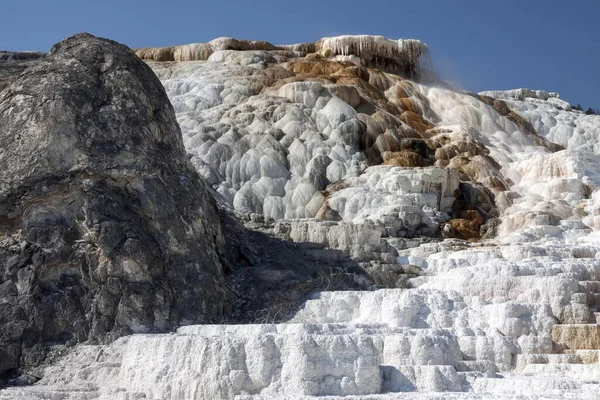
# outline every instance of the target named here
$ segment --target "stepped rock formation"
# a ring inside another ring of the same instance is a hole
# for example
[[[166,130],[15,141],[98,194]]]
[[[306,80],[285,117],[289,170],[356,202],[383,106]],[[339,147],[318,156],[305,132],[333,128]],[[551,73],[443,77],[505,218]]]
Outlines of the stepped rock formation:
[[[324,57],[340,61],[349,61],[359,66],[374,68],[393,73],[413,79],[419,79],[423,77],[431,78],[432,68],[428,48],[423,42],[411,39],[390,40],[382,36],[362,35],[348,35],[343,36],[324,38],[314,43],[307,43],[292,45],[282,45],[278,46],[262,41],[251,41],[228,38],[218,38],[206,43],[197,43],[170,47],[137,49],[136,53],[140,58],[157,61],[184,61],[205,60],[216,59],[223,56],[223,51],[252,51],[260,54],[284,57],[295,56],[302,56],[308,53],[317,53]]]
[[[408,43],[425,50],[426,46],[367,36],[324,38],[313,46],[271,46],[264,43],[218,39],[206,45],[211,51],[186,58],[168,57],[164,59],[201,60],[180,62],[149,62],[168,92],[183,130],[185,144],[197,169],[218,193],[221,200],[239,212],[261,214],[268,220],[313,218],[361,223],[368,220],[377,224],[392,237],[436,236],[440,231],[444,236],[475,240],[485,235],[492,237],[505,210],[517,203],[522,210],[509,225],[520,230],[534,218],[559,221],[565,213],[552,198],[548,207],[534,209],[539,200],[527,185],[513,185],[532,156],[562,158],[565,145],[549,141],[543,127],[510,109],[509,101],[452,90],[442,83],[430,85],[405,78],[426,75],[427,63],[412,61],[424,58],[425,53],[402,51]],[[415,67],[411,74],[398,75],[373,68],[369,61],[373,58],[395,59],[397,64],[408,63]],[[564,108],[552,103],[557,97],[540,91],[537,107],[550,107],[557,112]],[[150,59],[163,59],[156,55],[168,50],[162,48],[137,50],[137,55]],[[537,92],[523,90],[501,97],[508,99],[537,97]],[[573,188],[575,197],[584,198],[587,188]],[[380,185],[389,174],[389,182],[407,179],[404,183]],[[446,172],[432,174],[432,167],[444,168]]]
[[[137,333],[106,344],[87,343],[70,348],[38,369],[43,377],[35,386],[0,390],[0,399],[282,399],[347,398],[358,399],[597,399],[599,385],[600,324],[600,118],[575,111],[555,93],[522,89],[475,94],[456,90],[434,77],[424,43],[408,40],[391,40],[376,36],[345,36],[286,46],[224,38],[207,43],[136,50],[158,76],[172,102],[191,164],[205,180],[220,209],[224,250],[228,268],[223,280],[234,301],[231,312],[235,320],[260,324],[184,326],[169,334]]]
[[[206,188],[187,159],[174,113],[163,88],[150,69],[125,46],[81,33],[57,44],[47,57],[29,69],[0,94],[0,165],[0,299],[0,374],[20,366],[34,365],[44,358],[47,345],[54,343],[74,343],[90,339],[99,341],[134,332],[165,331],[183,323],[223,322],[230,312],[230,296],[225,289],[220,253],[225,251],[217,209]]]

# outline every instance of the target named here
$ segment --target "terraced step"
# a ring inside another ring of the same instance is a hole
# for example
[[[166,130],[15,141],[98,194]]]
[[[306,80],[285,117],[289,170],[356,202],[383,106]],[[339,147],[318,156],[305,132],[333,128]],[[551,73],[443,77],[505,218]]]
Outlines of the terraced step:
[[[542,377],[550,375],[567,377],[578,380],[584,380],[597,383],[600,378],[600,370],[595,364],[528,364],[521,372],[524,374],[528,374]]]
[[[381,368],[383,378],[381,392],[386,393],[424,391],[447,392],[445,391],[460,392],[467,389],[467,384],[464,374],[457,373],[456,369],[452,366],[444,365],[409,365],[391,366],[383,365]]]
[[[587,296],[587,302],[588,306],[593,307],[600,308],[600,293],[588,293]]]
[[[295,315],[292,322],[329,323],[383,323],[395,326],[402,326],[416,328],[438,328],[442,329],[451,328],[455,317],[469,306],[462,297],[456,293],[450,293],[438,290],[424,289],[382,289],[375,291],[320,292],[316,294],[305,302],[304,306]]]
[[[69,400],[73,399],[80,400],[97,400],[100,396],[100,392],[93,390],[83,390],[79,387],[71,387],[67,386],[59,387],[51,387],[39,386],[41,387],[14,388],[10,388],[0,391],[0,400],[13,400],[17,399],[22,400]],[[115,396],[115,400],[119,397]]]
[[[582,379],[577,379],[559,374],[550,376],[546,375],[537,376],[526,374],[512,375],[514,374],[506,374],[503,379],[492,379],[488,378],[478,379],[474,382],[471,390],[476,394],[486,395],[485,399],[496,399],[504,397],[515,399],[567,399],[588,400],[597,399],[600,392],[600,384],[596,381],[591,381],[587,382]]]
[[[589,364],[598,363],[600,360],[600,350],[579,350],[568,349],[564,350],[565,354],[574,354],[578,355],[584,364]]]
[[[437,393],[413,393],[409,392],[401,393],[393,393],[363,396],[357,396],[350,398],[353,400],[444,400],[537,400],[562,400],[566,399],[581,400],[597,400],[594,393],[580,390],[574,393],[566,393],[563,395],[553,396],[543,395],[543,398],[539,395],[529,396],[521,395],[517,397],[513,395],[494,394],[491,398],[489,394],[467,393],[453,393],[449,392]],[[255,395],[246,395],[242,396],[236,396],[233,400],[277,400],[272,398]],[[308,396],[294,396],[292,400],[318,400],[317,398]],[[348,400],[348,398],[334,396],[327,397],[327,400]]]
[[[527,366],[531,364],[582,364],[583,362],[578,354],[518,354],[516,358],[516,370],[522,370]]]
[[[267,325],[210,325],[181,327],[176,334],[134,335],[122,338],[107,347],[119,351],[106,351],[107,356],[101,362],[91,363],[101,352],[92,348],[63,361],[64,365],[69,365],[71,373],[61,376],[62,371],[58,368],[54,380],[36,388],[45,398],[63,400],[62,394],[55,389],[66,383],[74,387],[70,392],[92,391],[100,386],[112,393],[121,393],[110,398],[128,398],[120,392],[135,393],[145,392],[149,398],[165,399],[174,398],[230,399],[244,393],[263,393],[278,398],[294,395],[361,395],[381,393],[382,385],[391,390],[463,391],[466,387],[465,375],[457,372],[455,367],[462,358],[457,339],[450,331],[435,329],[417,329],[376,324],[271,324]],[[471,366],[485,370],[484,364]],[[461,369],[468,369],[469,364],[464,364]]]
[[[600,325],[594,324],[558,324],[553,326],[552,331],[552,338],[558,349],[587,350],[600,350]]]
[[[579,286],[584,290],[590,293],[600,293],[600,281],[579,281]]]
[[[491,377],[495,375],[498,371],[497,366],[492,362],[487,360],[471,361],[466,360],[464,361],[459,361],[455,367],[458,372],[479,372]]]

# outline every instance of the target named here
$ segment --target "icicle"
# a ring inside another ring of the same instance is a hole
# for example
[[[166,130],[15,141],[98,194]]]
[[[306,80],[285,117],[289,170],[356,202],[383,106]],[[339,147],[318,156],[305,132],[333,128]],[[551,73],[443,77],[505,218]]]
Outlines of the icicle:
[[[427,46],[423,42],[411,39],[391,40],[381,36],[362,35],[350,36],[343,36],[324,38],[316,43],[316,50],[335,56],[356,56],[361,60],[360,65],[366,66],[401,75],[408,78],[417,80],[421,78],[425,68],[426,72],[431,70],[431,63]]]
[[[400,75],[409,79],[418,80],[429,77],[432,73],[431,62],[427,46],[421,41],[410,39],[391,40],[381,36],[365,35],[343,36],[324,38],[317,42],[286,46],[275,46],[267,42],[240,40],[229,38],[218,38],[206,43],[200,43],[162,48],[139,49],[137,53],[143,58],[165,61],[207,60],[212,53],[221,50],[235,50],[239,51],[252,50],[287,50],[300,51],[305,53],[318,52],[325,56],[340,57],[345,60],[351,60],[356,64]]]

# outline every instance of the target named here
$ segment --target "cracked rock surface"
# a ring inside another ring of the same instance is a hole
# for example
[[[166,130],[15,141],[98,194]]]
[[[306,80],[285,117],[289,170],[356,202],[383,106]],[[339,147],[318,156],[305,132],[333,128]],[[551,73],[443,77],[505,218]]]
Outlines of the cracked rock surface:
[[[222,322],[227,317],[230,297],[225,288],[220,254],[224,243],[217,209],[203,182],[187,160],[178,124],[164,89],[152,71],[124,45],[80,33],[55,45],[47,57],[29,69],[0,93],[0,358],[0,374],[20,366],[35,365],[44,357],[49,344],[105,340],[133,332],[165,331],[183,323]]]

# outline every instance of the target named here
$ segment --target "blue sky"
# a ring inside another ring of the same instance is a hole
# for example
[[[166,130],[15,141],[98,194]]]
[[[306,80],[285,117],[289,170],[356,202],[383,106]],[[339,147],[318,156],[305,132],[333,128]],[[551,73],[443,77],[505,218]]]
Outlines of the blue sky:
[[[343,34],[378,34],[393,38],[417,38],[429,44],[437,72],[467,89],[475,91],[524,87],[558,92],[571,103],[600,108],[600,0],[504,0],[500,1],[476,0],[361,0],[331,1],[327,0],[279,1],[270,0],[254,1],[147,0],[143,1],[113,0],[91,1],[75,0],[3,0],[0,30],[0,50],[48,50],[52,44],[76,32],[86,31],[136,47],[159,46],[207,41],[220,36],[270,41],[279,44],[313,41],[322,37]]]

